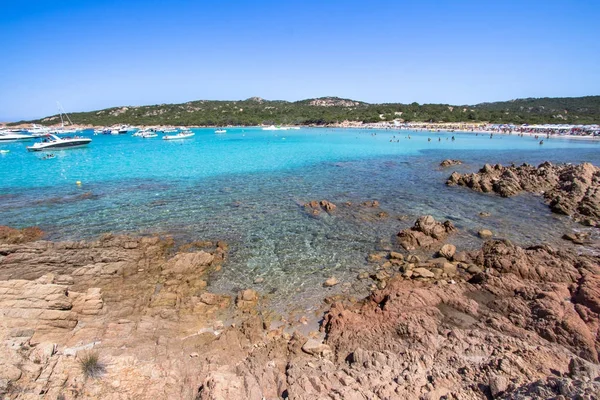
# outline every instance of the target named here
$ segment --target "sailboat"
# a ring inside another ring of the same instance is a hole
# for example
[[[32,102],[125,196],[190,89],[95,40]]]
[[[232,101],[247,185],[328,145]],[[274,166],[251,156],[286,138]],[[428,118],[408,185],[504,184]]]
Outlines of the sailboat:
[[[51,130],[46,133],[55,134],[72,134],[77,132],[78,131],[72,128],[65,128],[63,115],[66,117],[70,125],[72,126],[73,124],[69,116],[65,111],[61,104],[57,101],[57,104],[61,121],[61,127],[53,130]]]

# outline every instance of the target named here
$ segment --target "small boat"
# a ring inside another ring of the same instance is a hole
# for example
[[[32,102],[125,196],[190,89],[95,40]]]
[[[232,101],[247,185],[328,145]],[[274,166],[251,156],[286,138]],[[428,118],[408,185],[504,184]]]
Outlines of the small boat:
[[[227,132],[225,129],[217,129],[216,131],[215,129],[215,134],[223,134]]]
[[[37,137],[42,137],[49,133],[50,133],[50,128],[35,124],[32,124],[32,128],[27,130],[27,133],[32,136]]]
[[[30,135],[26,135],[22,134],[3,131],[0,131],[0,141],[21,141],[30,140],[34,139],[34,137]]]
[[[101,134],[106,135],[111,134],[111,130],[112,129],[104,127],[106,128],[98,128],[94,130],[94,135],[98,135]]]
[[[10,152],[10,150],[0,150],[0,154],[6,154]]]
[[[261,129],[267,131],[271,131],[288,130],[292,128],[288,127],[284,127],[277,125],[279,126],[277,126],[272,125],[268,127],[264,127]]]
[[[177,129],[170,127],[172,128],[167,127],[167,128],[160,129],[159,132],[161,132],[165,134],[170,133],[177,133],[178,131]]]
[[[163,136],[164,141],[165,140],[172,140],[185,139],[193,137],[196,134],[190,130],[184,130],[174,135],[167,135]]]
[[[153,138],[158,136],[157,132],[155,128],[144,128],[146,129],[139,130],[131,135],[133,136],[131,137],[151,138]]]
[[[33,146],[28,146],[27,149],[29,151],[41,151],[49,149],[64,149],[75,148],[85,146],[89,144],[92,140],[91,138],[79,137],[78,136],[61,138],[57,136],[52,134],[48,134],[43,140],[43,141],[35,143]]]
[[[47,135],[48,134],[60,135],[69,134],[74,134],[78,132],[76,129],[68,128],[55,128],[57,129],[50,130],[45,133],[41,135],[36,136],[39,137],[43,137]]]
[[[134,129],[127,125],[119,125],[121,126],[113,127],[111,128],[109,134],[112,135],[124,135],[128,133],[131,129]]]

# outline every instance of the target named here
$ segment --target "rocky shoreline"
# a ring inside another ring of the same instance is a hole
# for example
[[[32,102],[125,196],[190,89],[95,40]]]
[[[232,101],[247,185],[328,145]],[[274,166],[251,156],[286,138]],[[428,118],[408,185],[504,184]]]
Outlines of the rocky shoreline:
[[[600,226],[600,168],[594,166],[590,163],[557,165],[545,161],[537,167],[526,164],[506,167],[499,164],[494,166],[487,164],[476,173],[464,174],[453,172],[447,181],[447,185],[455,185],[464,186],[485,193],[495,193],[505,197],[513,196],[522,192],[526,192],[543,195],[545,201],[554,213],[571,216],[577,221],[588,226]]]
[[[524,249],[505,239],[487,239],[480,249],[459,249],[451,242],[458,229],[452,223],[421,215],[411,227],[398,232],[392,248],[364,255],[370,269],[358,274],[356,280],[372,282],[370,295],[358,300],[342,293],[327,297],[318,330],[308,332],[273,315],[268,306],[268,296],[247,288],[231,295],[213,293],[208,289],[212,274],[227,266],[227,243],[199,241],[176,246],[171,238],[158,236],[138,237],[105,235],[93,241],[53,242],[41,240],[43,233],[35,228],[18,230],[0,226],[0,397],[10,399],[136,398],[237,399],[480,399],[595,398],[600,391],[600,257],[542,244]],[[597,221],[598,168],[590,165],[560,166],[545,163],[537,167],[484,167],[477,175],[452,174],[449,183],[509,196],[524,191],[543,193],[547,202],[567,211],[584,223]],[[306,203],[300,208],[311,217],[340,213],[366,220],[389,217],[376,200],[354,205],[323,200]],[[339,284],[334,276],[323,283],[326,288]]]

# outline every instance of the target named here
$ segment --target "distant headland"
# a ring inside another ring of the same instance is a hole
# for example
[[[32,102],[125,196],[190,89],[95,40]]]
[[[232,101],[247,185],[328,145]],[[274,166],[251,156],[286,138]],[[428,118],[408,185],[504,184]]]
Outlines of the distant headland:
[[[496,124],[600,124],[600,96],[545,98],[530,98],[470,105],[381,103],[374,104],[336,97],[323,97],[292,102],[279,100],[266,100],[259,97],[252,97],[245,100],[220,101],[200,100],[177,104],[164,104],[144,106],[122,106],[93,111],[71,113],[72,122],[79,125],[104,126],[120,123],[139,125],[229,126],[250,126],[278,124],[291,125],[335,125],[345,121],[366,123],[387,122],[430,122],[434,123],[485,122]],[[7,125],[35,123],[49,126],[60,123],[60,118],[57,114],[36,120],[14,122]]]

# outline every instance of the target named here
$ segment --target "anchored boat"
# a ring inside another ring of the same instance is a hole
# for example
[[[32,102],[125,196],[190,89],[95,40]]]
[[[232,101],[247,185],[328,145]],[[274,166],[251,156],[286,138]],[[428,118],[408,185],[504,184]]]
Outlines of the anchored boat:
[[[167,135],[163,136],[164,141],[165,140],[172,140],[185,139],[193,137],[196,134],[190,130],[184,130],[174,135]]]
[[[48,134],[41,142],[37,142],[32,146],[28,146],[27,149],[29,151],[40,151],[53,149],[64,149],[75,148],[85,146],[89,144],[92,140],[91,138],[79,137],[78,136],[61,138],[53,134]]]
[[[26,135],[22,134],[9,132],[5,131],[0,131],[0,141],[22,141],[34,139],[34,137],[30,135]]]

